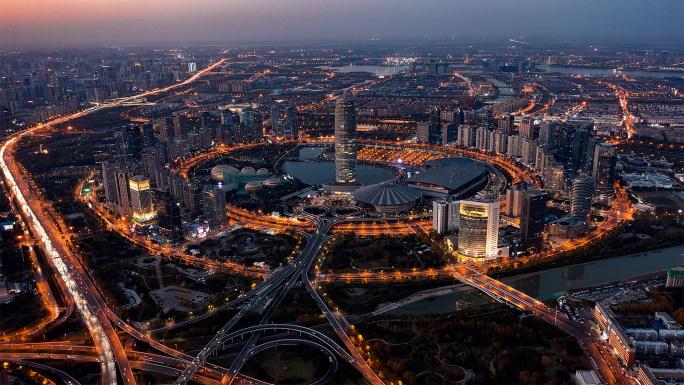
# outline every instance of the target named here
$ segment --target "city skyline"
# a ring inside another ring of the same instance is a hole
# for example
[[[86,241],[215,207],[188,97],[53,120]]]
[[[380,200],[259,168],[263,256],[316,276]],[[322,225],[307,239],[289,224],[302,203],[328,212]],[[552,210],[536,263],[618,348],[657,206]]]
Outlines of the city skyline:
[[[369,3],[356,0],[326,4],[310,0],[297,0],[289,2],[235,0],[228,2],[207,0],[191,5],[179,1],[163,2],[104,1],[95,3],[80,0],[52,3],[31,0],[22,2],[4,2],[0,7],[0,13],[5,15],[0,22],[0,49],[11,49],[113,45],[192,44],[240,44],[265,42],[298,43],[335,41],[348,43],[372,40],[422,42],[455,40],[464,43],[486,41],[515,44],[547,42],[593,44],[647,42],[673,44],[682,43],[681,17],[684,13],[684,3],[676,0],[653,2],[641,0],[593,2],[589,1],[554,3],[538,0],[511,2],[492,0],[474,2],[437,0],[422,2],[378,0]]]
[[[318,1],[114,1],[45,3],[31,0],[0,5],[0,272],[0,383],[109,385],[386,384],[663,385],[684,380],[684,52],[681,29],[682,2],[638,0],[558,3],[538,0]]]

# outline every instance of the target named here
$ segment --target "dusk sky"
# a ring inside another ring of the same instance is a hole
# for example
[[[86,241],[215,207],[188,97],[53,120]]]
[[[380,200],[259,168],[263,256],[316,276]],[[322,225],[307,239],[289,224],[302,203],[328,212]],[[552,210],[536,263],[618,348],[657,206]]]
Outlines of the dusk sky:
[[[105,0],[2,0],[0,4],[0,46],[13,48],[30,47],[93,45],[112,45],[206,43],[223,43],[261,41],[313,41],[338,40],[443,38],[454,35],[461,39],[505,39],[522,36],[532,39],[587,41],[654,42],[683,42],[684,0],[440,0]]]

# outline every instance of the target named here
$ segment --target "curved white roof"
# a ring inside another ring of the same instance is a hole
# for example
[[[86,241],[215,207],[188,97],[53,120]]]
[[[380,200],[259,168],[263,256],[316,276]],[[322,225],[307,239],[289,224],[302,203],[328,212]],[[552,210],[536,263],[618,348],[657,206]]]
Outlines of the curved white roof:
[[[353,194],[357,200],[368,204],[384,206],[399,205],[414,202],[421,198],[421,194],[413,188],[402,185],[390,183],[381,183],[362,187],[356,190]]]

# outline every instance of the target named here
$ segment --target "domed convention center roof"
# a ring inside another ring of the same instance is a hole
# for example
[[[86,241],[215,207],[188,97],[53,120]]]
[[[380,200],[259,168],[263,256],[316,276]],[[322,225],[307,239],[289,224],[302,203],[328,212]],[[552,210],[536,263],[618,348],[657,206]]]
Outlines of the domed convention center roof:
[[[257,175],[267,175],[269,173],[268,169],[264,168],[259,168],[256,172]]]
[[[223,174],[224,172],[229,173],[238,173],[239,171],[238,169],[232,166],[226,165],[217,165],[211,169],[211,178],[216,181],[223,182],[224,180]]]
[[[414,202],[421,198],[421,194],[413,188],[397,184],[389,183],[381,183],[362,187],[356,190],[353,194],[356,200],[369,204],[383,206],[401,205]]]
[[[255,174],[256,171],[255,170],[253,167],[244,167],[240,172],[240,173],[245,174]]]

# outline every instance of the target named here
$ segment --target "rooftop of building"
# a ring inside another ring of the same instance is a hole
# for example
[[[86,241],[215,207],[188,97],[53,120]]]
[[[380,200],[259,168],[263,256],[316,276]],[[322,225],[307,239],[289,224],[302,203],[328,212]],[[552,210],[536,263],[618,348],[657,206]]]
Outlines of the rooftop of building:
[[[413,188],[402,185],[390,183],[382,183],[362,187],[356,190],[353,194],[355,198],[359,201],[369,204],[386,206],[393,205],[399,205],[414,202],[421,198],[421,194]]]
[[[417,169],[424,168],[423,172],[418,172],[410,178],[405,179],[402,183],[407,184],[430,185],[442,187],[452,191],[467,185],[474,180],[486,175],[486,171],[483,163],[469,158],[445,158],[427,161]]]

